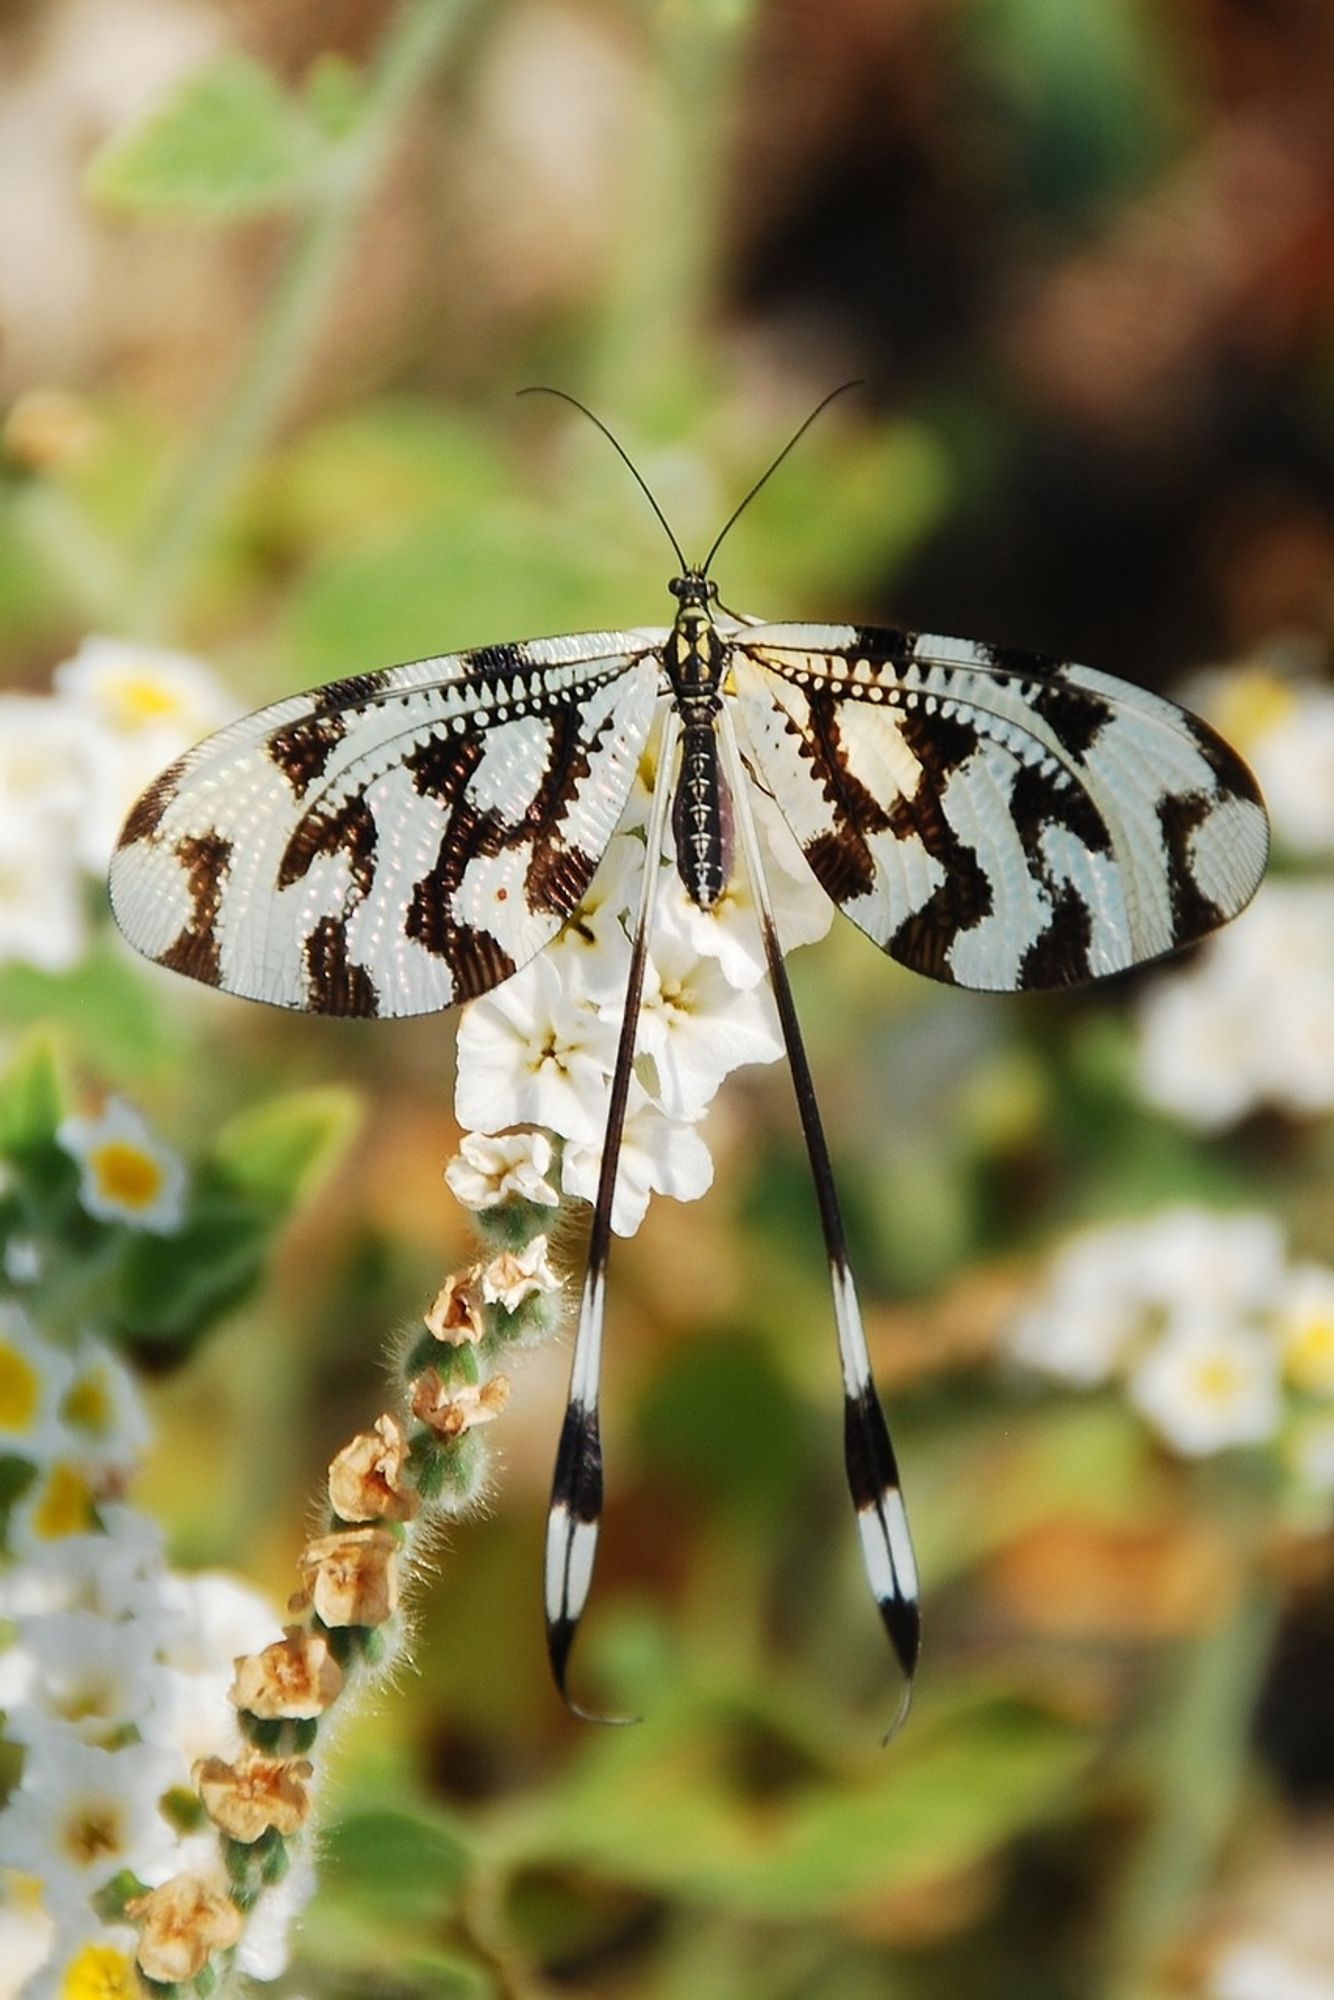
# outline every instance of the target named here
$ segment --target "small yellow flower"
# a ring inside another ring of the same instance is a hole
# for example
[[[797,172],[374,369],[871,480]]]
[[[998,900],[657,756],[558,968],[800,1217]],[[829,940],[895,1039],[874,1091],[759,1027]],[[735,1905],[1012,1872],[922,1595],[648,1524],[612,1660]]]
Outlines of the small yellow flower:
[[[187,1184],[181,1160],[154,1137],[138,1114],[122,1101],[111,1098],[97,1119],[71,1118],[63,1122],[57,1133],[58,1142],[80,1165],[80,1199],[86,1211],[98,1218],[157,1234],[172,1234],[181,1226]]]
[[[31,1535],[38,1543],[50,1543],[62,1540],[69,1536],[90,1532],[96,1525],[95,1497],[88,1481],[78,1467],[58,1461],[49,1468],[39,1488],[24,1499],[31,1503],[26,1512]]]
[[[78,1952],[65,1969],[60,1989],[60,2000],[138,2000],[142,1991],[131,1954],[113,1945],[88,1943]]]
[[[1297,1388],[1315,1396],[1334,1396],[1334,1270],[1310,1263],[1292,1270],[1277,1305],[1275,1320],[1288,1380]]]

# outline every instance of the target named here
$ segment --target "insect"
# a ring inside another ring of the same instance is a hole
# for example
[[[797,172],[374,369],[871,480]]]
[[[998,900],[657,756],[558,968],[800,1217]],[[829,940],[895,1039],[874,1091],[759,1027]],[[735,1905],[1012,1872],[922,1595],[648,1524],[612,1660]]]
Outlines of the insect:
[[[164,772],[131,809],[111,869],[112,906],[127,939],[156,962],[231,993],[320,1014],[395,1017],[435,1011],[488,991],[540,952],[578,908],[624,811],[638,763],[656,725],[661,733],[647,847],[661,858],[670,812],[677,869],[694,904],[708,911],[728,887],[736,847],[751,884],[812,1173],[831,1280],[843,1389],[846,1469],[866,1572],[909,1696],[920,1640],[916,1567],[893,1446],[874,1384],[826,1142],[779,943],[749,793],[758,784],[779,804],[817,880],[855,924],[897,961],[938,981],[999,992],[1076,985],[1169,953],[1237,915],[1257,889],[1268,857],[1267,819],[1253,776],[1214,731],[1172,703],[1096,671],[1011,649],[889,629],[745,621],[721,610],[710,566],[734,521],[823,407],[821,403],[746,496],[699,565],[688,563],[657,502],[611,432],[594,417],[646,493],[676,552],[671,625],[500,643],[355,676],[274,704],[216,733]],[[637,914],[547,1533],[544,1606],[553,1676],[567,1702],[570,1652],[591,1583],[603,1497],[599,1386],[612,1208],[659,869],[647,866]]]

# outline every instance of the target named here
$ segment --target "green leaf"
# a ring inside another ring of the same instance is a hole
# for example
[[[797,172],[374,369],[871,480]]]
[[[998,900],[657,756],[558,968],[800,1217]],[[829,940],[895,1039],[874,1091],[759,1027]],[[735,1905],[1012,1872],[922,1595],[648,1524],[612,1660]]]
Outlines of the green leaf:
[[[21,1048],[16,1060],[0,1080],[0,1153],[19,1161],[50,1149],[65,1112],[65,1095],[55,1043],[47,1034],[35,1033]]]
[[[290,204],[307,190],[328,151],[305,111],[261,64],[246,55],[225,54],[187,79],[135,129],[113,138],[92,160],[86,177],[89,194],[109,208],[130,213],[172,212],[222,220],[261,213]]]
[[[387,1810],[362,1811],[342,1819],[321,1836],[321,1894],[392,1909],[408,1920],[437,1918],[450,1907],[471,1866],[470,1851],[456,1828],[443,1817],[421,1809],[412,1812]]]
[[[792,1921],[836,1912],[859,1900],[926,1885],[981,1862],[1024,1829],[1051,1817],[1088,1759],[1090,1741],[1069,1723],[1025,1703],[991,1694],[914,1724],[883,1758],[865,1763],[859,1776],[809,1775],[783,1796],[767,1798],[762,1815],[737,1781],[728,1747],[729,1717],[704,1718],[698,1708],[655,1715],[585,1757],[519,1859],[595,1868],[612,1879],[741,1915]]]
[[[355,1133],[362,1112],[353,1092],[333,1085],[291,1093],[247,1110],[230,1120],[217,1137],[212,1159],[232,1190],[267,1207],[279,1204],[284,1210],[309,1197],[338,1161]]]
[[[356,126],[365,102],[365,87],[362,75],[356,66],[340,55],[331,52],[319,57],[310,70],[306,85],[306,99],[313,119],[320,132],[332,140],[339,140],[347,136]]]
[[[183,1029],[157,1003],[157,991],[121,945],[104,936],[82,963],[66,973],[55,974],[15,962],[0,969],[0,1020],[24,1025],[38,1021],[56,1026],[77,1044],[79,1054],[97,1070],[119,1076],[141,1075],[180,1055],[186,1045]]]

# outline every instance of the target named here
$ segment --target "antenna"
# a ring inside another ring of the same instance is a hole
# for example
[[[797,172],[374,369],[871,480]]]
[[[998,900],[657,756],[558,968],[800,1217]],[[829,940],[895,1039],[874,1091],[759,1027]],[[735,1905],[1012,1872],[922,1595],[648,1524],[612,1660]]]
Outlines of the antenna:
[[[613,433],[598,417],[573,395],[548,385],[531,385],[517,392],[521,396],[533,393],[545,393],[563,400],[584,414],[608,440],[626,465],[646,497],[672,545],[682,572],[688,571],[690,567],[677,540],[658,502],[634,463]]]
[[[741,514],[755,497],[813,423],[832,402],[849,390],[864,385],[864,378],[855,378],[843,383],[830,392],[818,403],[740,502],[720,531],[700,568],[700,573],[706,577],[721,544]]]

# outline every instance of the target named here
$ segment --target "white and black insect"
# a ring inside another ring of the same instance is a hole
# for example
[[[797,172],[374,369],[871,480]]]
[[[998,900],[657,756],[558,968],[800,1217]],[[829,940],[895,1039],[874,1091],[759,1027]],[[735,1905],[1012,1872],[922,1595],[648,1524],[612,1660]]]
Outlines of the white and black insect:
[[[757,907],[829,1259],[844,1394],[846,1467],[868,1579],[909,1688],[920,1649],[916,1570],[893,1447],[873,1381],[826,1144],[777,935],[748,793],[756,783],[778,803],[821,886],[862,930],[898,962],[940,981],[998,992],[1077,985],[1174,951],[1238,914],[1256,890],[1267,862],[1267,817],[1250,771],[1212,730],[1179,707],[1110,676],[1036,654],[888,628],[746,622],[721,612],[709,568],[739,506],[700,565],[689,565],[650,493],[680,564],[671,626],[502,643],[356,676],[267,707],[213,735],[162,774],[129,813],[110,872],[114,914],[130,942],[158,963],[235,994],[320,1014],[398,1017],[444,1009],[494,988],[540,951],[576,911],[619,822],[650,734],[662,728],[647,850],[660,857],[671,810],[677,866],[689,897],[709,910],[729,884],[734,836]],[[637,917],[547,1536],[545,1610],[553,1673],[566,1700],[569,1657],[592,1577],[603,1491],[599,1382],[612,1209],[658,870],[646,866]]]

